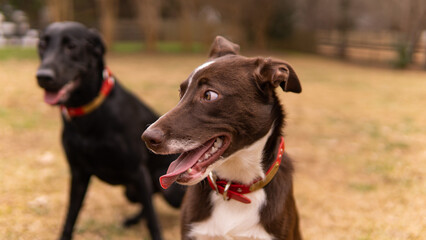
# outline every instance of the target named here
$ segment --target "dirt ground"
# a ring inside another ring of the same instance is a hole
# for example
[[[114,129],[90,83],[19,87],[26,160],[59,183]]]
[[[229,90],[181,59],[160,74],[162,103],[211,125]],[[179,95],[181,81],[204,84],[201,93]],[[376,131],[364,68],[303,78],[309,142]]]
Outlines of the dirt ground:
[[[392,70],[357,66],[313,56],[295,54],[275,56],[292,63],[301,80],[303,91],[301,95],[279,92],[288,114],[286,130],[286,150],[295,160],[295,195],[301,219],[301,229],[305,239],[318,240],[340,239],[360,240],[425,239],[426,232],[426,72]],[[55,239],[59,234],[65,213],[69,178],[68,169],[60,143],[61,126],[58,109],[44,104],[42,91],[38,88],[34,76],[39,61],[35,60],[3,60],[0,64],[0,239]],[[178,86],[193,69],[205,61],[205,55],[156,55],[134,54],[108,56],[107,63],[120,81],[159,113],[164,113],[178,102]],[[90,239],[149,239],[145,225],[140,224],[129,229],[121,228],[121,221],[135,212],[138,208],[126,201],[121,187],[107,185],[93,178],[75,230],[75,240]],[[160,216],[165,238],[171,240],[179,239],[179,211],[169,208],[161,198],[156,197],[155,204]]]

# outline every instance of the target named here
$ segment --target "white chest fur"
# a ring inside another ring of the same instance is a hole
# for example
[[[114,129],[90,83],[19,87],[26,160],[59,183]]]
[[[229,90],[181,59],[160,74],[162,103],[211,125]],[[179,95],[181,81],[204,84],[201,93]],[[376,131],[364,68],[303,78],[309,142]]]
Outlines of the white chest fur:
[[[247,240],[251,239],[262,240],[272,240],[274,237],[267,233],[260,223],[260,210],[267,202],[265,190],[261,189],[254,192],[244,195],[252,201],[249,205],[232,199],[226,202],[222,196],[212,191],[210,198],[213,207],[211,216],[207,220],[200,222],[192,223],[189,236],[197,240],[221,239],[226,240]],[[245,184],[249,184],[259,177],[263,178],[264,174],[261,163],[263,149],[272,131],[269,131],[266,135],[249,146],[236,152],[216,165],[213,170],[219,178],[241,183]]]
[[[261,208],[266,202],[266,195],[263,189],[262,189],[255,192],[245,195],[253,201],[249,204],[245,204],[234,200],[224,201],[223,197],[213,192],[210,197],[213,205],[212,214],[209,219],[202,222],[194,223],[191,226],[190,236],[198,240],[216,239],[237,240],[249,239],[270,240],[274,238],[267,233],[263,227],[259,222],[259,212]]]

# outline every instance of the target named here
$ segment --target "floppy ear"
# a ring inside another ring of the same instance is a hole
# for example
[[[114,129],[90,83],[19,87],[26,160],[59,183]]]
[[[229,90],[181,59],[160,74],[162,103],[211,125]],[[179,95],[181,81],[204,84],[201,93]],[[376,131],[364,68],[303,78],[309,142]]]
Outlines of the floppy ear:
[[[240,46],[237,44],[233,43],[230,41],[221,36],[216,36],[216,37],[211,46],[209,56],[210,59],[218,58],[219,57],[230,54],[233,55],[237,55],[239,52]]]
[[[283,61],[267,58],[260,58],[256,60],[257,68],[255,72],[256,78],[261,86],[268,84],[275,88],[279,86],[286,92],[300,93],[302,90],[300,82],[293,68],[287,63]]]
[[[105,45],[99,32],[95,29],[91,28],[90,30],[89,28],[89,38],[88,40],[91,46],[90,46],[95,55],[101,57],[105,54],[106,50]]]

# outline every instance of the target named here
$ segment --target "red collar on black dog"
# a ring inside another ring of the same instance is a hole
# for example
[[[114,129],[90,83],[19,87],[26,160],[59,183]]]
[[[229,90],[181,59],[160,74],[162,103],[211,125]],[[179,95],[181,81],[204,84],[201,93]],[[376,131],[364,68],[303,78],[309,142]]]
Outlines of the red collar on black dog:
[[[219,194],[223,195],[225,201],[226,200],[233,199],[247,204],[252,203],[250,199],[243,195],[244,194],[250,193],[260,189],[267,185],[273,178],[277,172],[281,163],[282,158],[285,148],[284,142],[284,138],[281,136],[281,141],[278,150],[276,159],[270,167],[266,173],[265,178],[256,180],[252,184],[248,185],[233,183],[230,181],[220,179],[216,179],[216,178],[211,171],[207,179],[211,188]]]
[[[74,108],[69,108],[63,105],[60,106],[62,113],[68,121],[72,118],[71,117],[81,116],[87,114],[91,112],[101,105],[105,99],[111,91],[114,86],[115,82],[115,80],[109,68],[105,68],[103,72],[103,82],[99,93],[97,97],[93,100],[87,104],[83,106]]]

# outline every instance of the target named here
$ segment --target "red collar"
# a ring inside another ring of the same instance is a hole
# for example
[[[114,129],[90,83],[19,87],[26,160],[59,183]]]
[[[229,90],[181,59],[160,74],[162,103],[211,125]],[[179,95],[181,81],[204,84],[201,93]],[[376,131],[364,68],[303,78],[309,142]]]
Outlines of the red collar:
[[[105,68],[103,72],[103,82],[99,93],[97,97],[87,104],[83,106],[79,107],[72,108],[61,105],[60,108],[63,114],[67,120],[71,120],[71,117],[81,116],[87,114],[91,112],[101,105],[105,99],[111,91],[114,86],[115,82],[115,80],[109,68]]]
[[[207,179],[211,188],[219,194],[223,195],[225,201],[226,200],[233,199],[247,204],[252,203],[250,199],[243,195],[244,194],[250,193],[260,189],[267,185],[273,178],[277,172],[281,163],[282,157],[285,147],[284,143],[284,139],[285,138],[281,137],[281,141],[278,150],[276,159],[267,171],[265,177],[262,179],[255,180],[252,184],[246,185],[235,183],[221,179],[217,179],[211,171]]]

